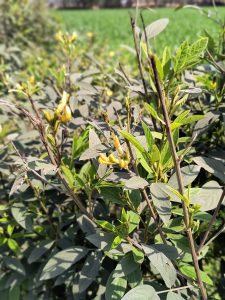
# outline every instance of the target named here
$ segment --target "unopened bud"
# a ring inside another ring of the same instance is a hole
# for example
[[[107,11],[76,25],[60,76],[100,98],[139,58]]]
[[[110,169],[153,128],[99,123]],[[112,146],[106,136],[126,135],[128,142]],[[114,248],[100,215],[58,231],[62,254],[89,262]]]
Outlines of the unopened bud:
[[[119,162],[119,160],[112,154],[110,154],[108,158],[109,158],[110,162],[118,164]]]
[[[61,116],[61,122],[66,123],[70,121],[72,117],[71,111],[69,106],[67,104],[66,107],[65,107]]]

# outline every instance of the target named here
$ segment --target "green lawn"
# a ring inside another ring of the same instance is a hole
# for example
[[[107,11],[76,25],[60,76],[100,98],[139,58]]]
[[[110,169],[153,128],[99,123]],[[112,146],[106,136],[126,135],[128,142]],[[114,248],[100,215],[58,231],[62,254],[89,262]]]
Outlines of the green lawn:
[[[95,32],[97,37],[96,38],[98,43],[107,43],[112,50],[114,50],[122,44],[133,46],[130,24],[130,14],[135,14],[135,10],[123,9],[114,9],[108,10],[94,10],[96,11],[88,10],[64,10],[53,12],[54,15],[58,16],[62,20],[64,29],[71,31],[75,30],[82,34],[89,31]],[[176,11],[170,8],[160,8],[162,9],[150,10],[145,10],[144,13],[146,25],[159,18],[169,18],[170,22],[166,30],[156,38],[156,46],[158,51],[166,45],[173,47],[175,47],[184,40],[187,39],[193,41],[199,36],[204,34],[204,28],[214,36],[217,32],[217,27],[214,22],[202,15],[201,15],[199,11],[192,9],[184,9]],[[219,7],[218,10],[220,16],[225,16],[225,7]]]

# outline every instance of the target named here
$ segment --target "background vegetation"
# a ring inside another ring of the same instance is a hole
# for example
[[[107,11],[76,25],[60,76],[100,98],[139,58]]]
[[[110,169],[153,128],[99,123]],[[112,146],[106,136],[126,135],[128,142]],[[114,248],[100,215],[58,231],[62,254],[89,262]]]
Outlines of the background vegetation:
[[[115,51],[121,49],[121,45],[133,46],[133,41],[129,16],[136,11],[128,9],[119,10],[121,9],[104,9],[102,10],[64,10],[56,11],[52,14],[56,16],[62,21],[62,25],[65,30],[69,31],[73,30],[78,31],[81,35],[90,32],[94,32],[96,36],[96,42],[102,46],[106,45],[111,49]],[[162,8],[160,9],[148,10],[143,13],[147,23],[152,22],[160,18],[169,18],[170,23],[167,28],[155,41],[156,49],[160,52],[166,46],[174,48],[178,46],[184,39],[191,41],[195,40],[197,36],[204,35],[204,30],[206,30],[213,36],[217,33],[217,29],[212,20],[193,9],[185,9],[176,11],[171,8]],[[219,7],[218,12],[221,17],[225,14],[225,7]]]

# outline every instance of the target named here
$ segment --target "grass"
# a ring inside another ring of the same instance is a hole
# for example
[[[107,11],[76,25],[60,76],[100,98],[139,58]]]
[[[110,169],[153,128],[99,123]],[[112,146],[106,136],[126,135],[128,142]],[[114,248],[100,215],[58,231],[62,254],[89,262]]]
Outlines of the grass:
[[[104,45],[108,45],[111,50],[115,50],[122,44],[133,46],[133,42],[130,25],[130,14],[135,14],[135,10],[127,9],[105,9],[103,10],[62,10],[53,12],[53,14],[59,17],[63,23],[64,30],[71,31],[76,31],[83,34],[90,31],[95,33],[97,43]],[[169,18],[170,22],[165,31],[156,38],[155,45],[158,51],[165,46],[175,47],[181,43],[185,39],[192,41],[196,40],[199,36],[204,35],[204,29],[206,29],[210,34],[215,35],[217,31],[217,27],[215,23],[207,17],[202,15],[199,11],[192,9],[184,9],[176,11],[170,8],[160,8],[162,9],[150,10],[145,10],[144,14],[146,25],[157,19],[162,18]],[[225,7],[218,7],[219,16],[225,16]],[[212,7],[210,11],[214,11]]]

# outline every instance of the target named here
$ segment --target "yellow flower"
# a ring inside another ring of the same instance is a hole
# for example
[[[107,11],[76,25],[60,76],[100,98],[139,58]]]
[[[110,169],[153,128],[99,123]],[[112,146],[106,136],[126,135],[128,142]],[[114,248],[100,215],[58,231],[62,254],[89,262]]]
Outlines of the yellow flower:
[[[71,43],[77,40],[78,36],[79,35],[75,32],[73,32],[68,38],[70,43]]]
[[[98,159],[99,164],[113,164],[108,160],[110,159],[103,154],[100,154],[99,158]]]
[[[119,161],[119,165],[121,169],[128,169],[128,162],[122,159]]]
[[[35,83],[35,77],[33,76],[31,76],[28,81],[31,85],[34,85]]]
[[[67,105],[66,105],[61,116],[61,119],[60,117],[61,122],[66,123],[70,121],[72,117],[71,111],[69,106]]]
[[[58,117],[60,113],[61,114],[66,106],[69,98],[69,94],[68,96],[67,92],[64,91],[63,94],[62,98],[58,106],[57,105],[56,114]]]
[[[48,123],[51,124],[52,123],[54,119],[54,115],[48,111],[45,110],[43,113],[44,113],[44,116]]]
[[[119,162],[119,160],[112,154],[110,154],[109,157],[108,157],[110,162],[113,163],[114,163],[118,164]]]
[[[113,133],[112,132],[112,137],[114,144],[114,146],[117,150],[120,146],[120,142],[118,137]]]
[[[55,36],[56,40],[61,41],[59,42],[64,42],[64,39],[62,31],[58,31],[60,32],[57,32]]]
[[[114,51],[110,51],[109,53],[109,57],[112,58],[115,56],[115,52]]]
[[[112,132],[112,137],[114,144],[114,146],[120,156],[123,156],[124,153],[122,148],[118,137],[113,133]]]
[[[110,97],[114,94],[113,93],[112,90],[108,89],[106,91],[107,96]]]
[[[87,32],[86,35],[88,38],[93,38],[94,37],[94,33],[92,32]]]
[[[23,91],[24,90],[24,86],[20,84],[16,84],[16,87],[17,91]]]

